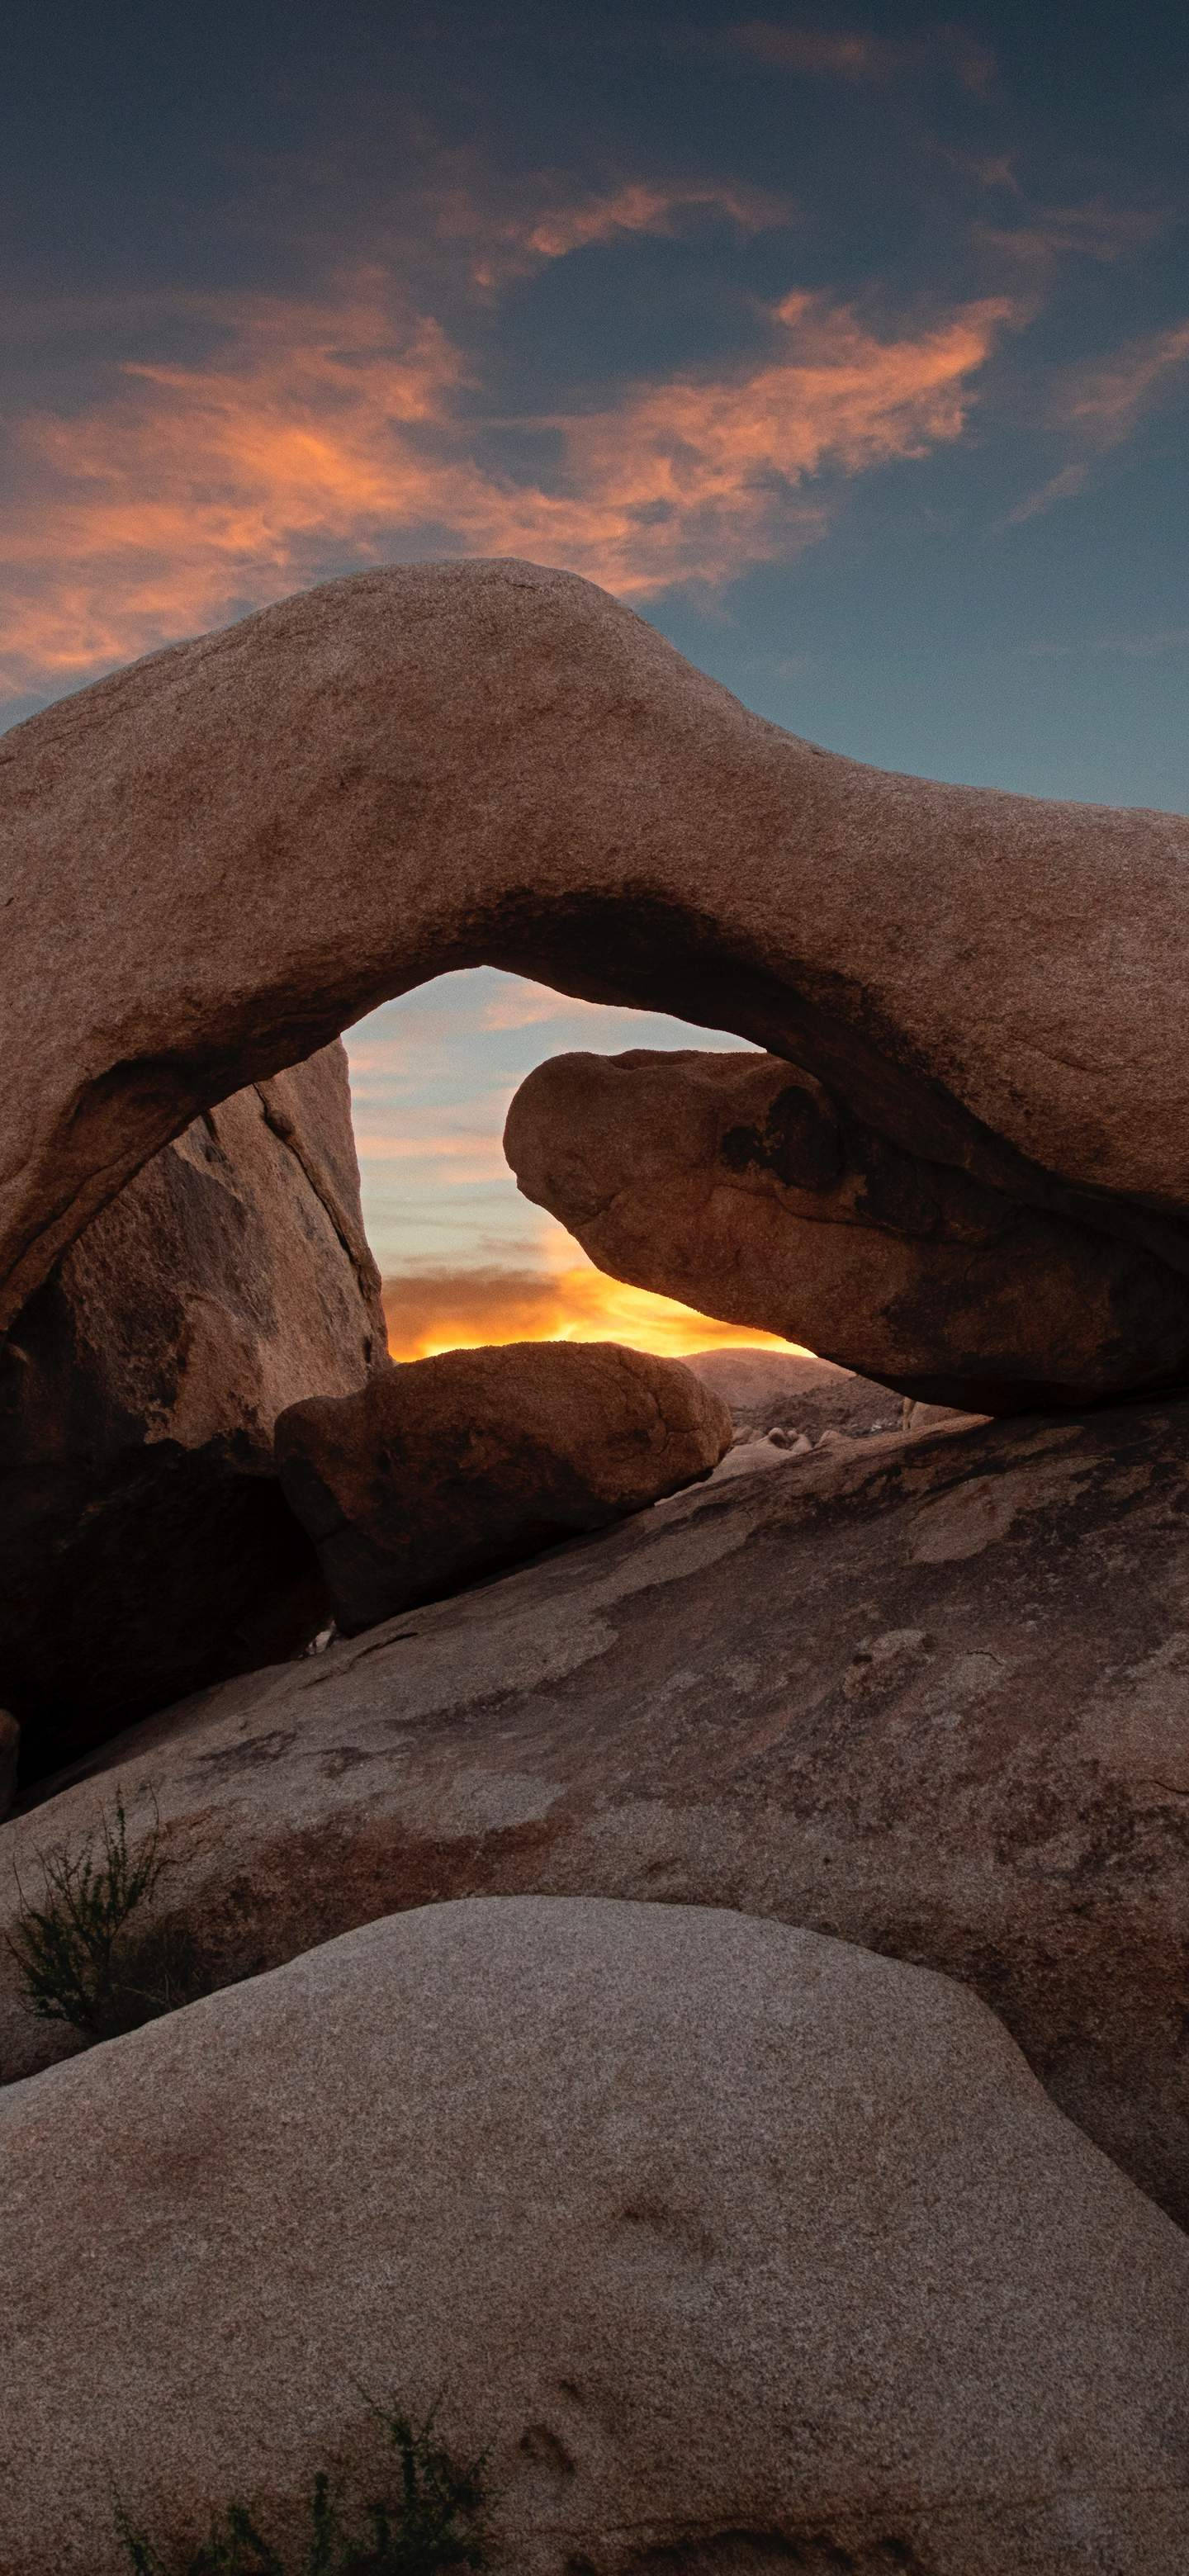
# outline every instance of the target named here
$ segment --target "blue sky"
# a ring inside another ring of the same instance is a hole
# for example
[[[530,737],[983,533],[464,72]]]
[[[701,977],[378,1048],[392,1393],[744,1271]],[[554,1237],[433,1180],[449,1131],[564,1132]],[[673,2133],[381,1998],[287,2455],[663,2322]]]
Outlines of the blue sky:
[[[0,725],[158,644],[220,624],[294,588],[366,564],[436,554],[522,552],[601,579],[760,712],[816,740],[888,766],[1038,792],[1184,809],[1188,804],[1189,16],[1095,5],[855,8],[350,6],[73,7],[50,3],[9,25],[0,112],[0,210],[7,248],[0,304]],[[499,1173],[493,1150],[503,1098],[529,1064],[562,1045],[667,1041],[665,1024],[545,1009],[488,976],[395,1004],[352,1043],[363,1134],[368,1213],[387,1269],[524,1278],[562,1255]]]

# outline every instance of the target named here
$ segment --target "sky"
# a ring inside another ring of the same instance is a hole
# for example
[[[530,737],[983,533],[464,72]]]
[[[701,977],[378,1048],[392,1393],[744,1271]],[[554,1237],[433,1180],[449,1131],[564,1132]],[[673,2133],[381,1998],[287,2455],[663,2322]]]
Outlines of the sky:
[[[760,713],[834,750],[929,776],[1109,802],[1188,808],[1189,12],[1071,0],[934,9],[564,0],[483,8],[212,0],[200,11],[46,4],[9,15],[0,103],[0,729],[122,663],[322,579],[389,560],[515,552],[601,581]],[[660,1348],[697,1347],[713,1330],[600,1280],[560,1229],[518,1199],[498,1146],[506,1100],[532,1064],[564,1047],[736,1043],[639,1014],[596,1011],[488,971],[422,988],[349,1033],[366,1212],[401,1354],[462,1339],[604,1330]]]

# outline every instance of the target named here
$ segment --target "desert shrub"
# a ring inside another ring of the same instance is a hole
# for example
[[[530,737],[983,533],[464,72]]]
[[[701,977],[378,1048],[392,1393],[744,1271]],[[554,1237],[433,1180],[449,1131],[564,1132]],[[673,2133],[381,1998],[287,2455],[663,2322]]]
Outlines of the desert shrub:
[[[157,1820],[135,1852],[129,1846],[125,1808],[117,1797],[113,1818],[104,1813],[99,1830],[73,1852],[67,1846],[40,1855],[44,1884],[40,1904],[26,1900],[23,1890],[16,1928],[5,1940],[18,1968],[24,1999],[37,2017],[64,2023],[89,2040],[111,2037],[176,2008],[203,1989],[194,1938],[183,1928],[141,1921],[167,1868]]]
[[[231,2502],[213,2520],[206,2540],[191,2554],[166,2560],[118,2505],[117,2529],[132,2576],[439,2576],[439,2570],[480,2569],[488,2564],[480,2520],[483,2495],[484,2459],[460,2467],[435,2437],[433,2413],[418,2427],[400,2410],[371,2407],[383,2425],[396,2458],[395,2493],[351,2505],[323,2471],[315,2478],[308,2505],[308,2537],[298,2559],[284,2559],[261,2533],[247,2507]]]

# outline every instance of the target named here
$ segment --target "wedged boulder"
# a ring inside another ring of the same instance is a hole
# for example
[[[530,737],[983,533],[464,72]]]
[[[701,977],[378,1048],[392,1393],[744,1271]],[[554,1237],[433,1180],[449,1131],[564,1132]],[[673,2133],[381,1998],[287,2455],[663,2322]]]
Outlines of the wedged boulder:
[[[171,1865],[160,1903],[196,1935],[216,1979],[255,1972],[381,1913],[465,1894],[532,1892],[669,1898],[776,1916],[954,1974],[997,2009],[1055,2100],[1151,2194],[1189,2223],[1189,2056],[1184,2039],[1189,1847],[1189,1407],[1133,1407],[1058,1425],[1043,1420],[913,1436],[871,1434],[700,1485],[538,1563],[298,1663],[238,1680],[107,1745],[86,1776],[0,1829],[0,1936],[14,1918],[13,1862],[32,1896],[41,1849],[77,1845],[121,1790],[135,1840],[158,1820]],[[65,2036],[29,2018],[0,1937],[0,2071],[18,2076],[61,2052]]]
[[[566,1538],[604,1526],[708,1474],[732,1443],[733,1423],[725,1404],[682,1364],[614,1345],[531,1342],[457,1350],[392,1368],[350,1396],[319,1397],[288,1407],[275,1424],[275,1459],[284,1496],[316,1547],[341,1631],[347,1635],[483,1578]]]
[[[0,859],[6,888],[0,1002],[0,1326],[14,1315],[67,1244],[145,1159],[210,1103],[310,1053],[380,1000],[448,968],[490,961],[602,1000],[657,1006],[758,1042],[826,1086],[838,1118],[857,1120],[950,1211],[962,1175],[1026,1212],[1013,1258],[1048,1280],[1059,1254],[1028,1255],[1029,1223],[1073,1229],[1066,1273],[1109,1339],[1097,1357],[1073,1337],[1077,1382],[1098,1391],[1189,1372],[1189,1153],[1182,1038],[1189,998],[1188,824],[1172,816],[1044,802],[884,774],[780,732],[684,662],[653,628],[580,578],[511,561],[392,567],[299,595],[216,635],[157,654],[13,729],[0,750]],[[1086,1233],[1151,1254],[1156,1320],[1105,1285]],[[1001,1298],[995,1377],[1022,1382],[1037,1360],[1030,1277],[1015,1306]],[[862,1228],[833,1228],[839,1262],[870,1282],[878,1320],[887,1318],[886,1271],[865,1272]],[[934,1336],[944,1374],[952,1271],[941,1240]],[[916,1385],[931,1374],[918,1279],[907,1374]],[[55,1011],[43,1009],[46,957],[55,959]]]
[[[1189,1286],[1149,1252],[1007,1197],[962,1172],[920,1162],[841,1110],[822,1086],[774,1055],[692,1051],[565,1055],[538,1066],[514,1096],[504,1146],[522,1193],[563,1222],[602,1271],[736,1323],[778,1332],[908,1396],[986,1414],[1085,1402],[1140,1384],[1172,1383],[1184,1372]]]
[[[325,1615],[326,1594],[311,1546],[283,1500],[271,1466],[275,1415],[301,1394],[352,1390],[387,1361],[377,1273],[363,1237],[345,1058],[337,1044],[306,1064],[225,1101],[152,1159],[69,1250],[0,1344],[0,1697],[22,1721],[25,1776],[52,1769],[140,1715],[211,1681],[294,1650]]]
[[[948,1982],[811,1934],[699,1908],[531,1899],[434,1907],[381,1922],[9,2093],[0,2103],[5,2409],[0,2561],[9,2576],[118,2576],[111,2496],[166,2550],[203,2536],[210,2507],[248,2499],[273,2540],[295,2546],[314,2473],[341,2462],[374,2477],[378,2451],[359,2388],[428,2412],[461,2459],[486,2449],[492,2564],[521,2576],[634,2576],[664,2568],[938,2569],[945,2576],[1146,2576],[1181,2565],[1189,2506],[1189,2243],[1053,2109],[995,2018]]]

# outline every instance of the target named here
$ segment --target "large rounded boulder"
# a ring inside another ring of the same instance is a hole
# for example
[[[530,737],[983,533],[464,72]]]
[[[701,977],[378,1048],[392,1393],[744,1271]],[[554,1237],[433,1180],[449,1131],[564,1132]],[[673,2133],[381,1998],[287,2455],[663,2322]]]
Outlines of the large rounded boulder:
[[[4,2447],[0,2558],[6,2576],[115,2576],[127,2566],[113,2523],[113,2494],[172,2566],[185,2565],[212,2512],[239,2500],[292,2562],[317,2472],[354,2471],[372,2491],[393,2485],[361,2392],[427,2414],[460,2461],[485,2451],[491,2565],[527,2576],[643,2576],[643,2571],[928,2570],[930,2576],[1172,2576],[1189,2529],[1189,2244],[1050,2104],[997,2021],[958,1987],[845,1944],[734,1914],[674,1906],[535,1899],[457,1903],[381,1921],[0,2097]]]
[[[500,1570],[557,1542],[609,1524],[710,1473],[731,1443],[734,1423],[723,1401],[682,1364],[610,1344],[523,1343],[458,1350],[392,1368],[349,1397],[318,1397],[288,1408],[276,1425],[275,1455],[283,1492],[317,1548],[341,1629],[348,1634]]]

